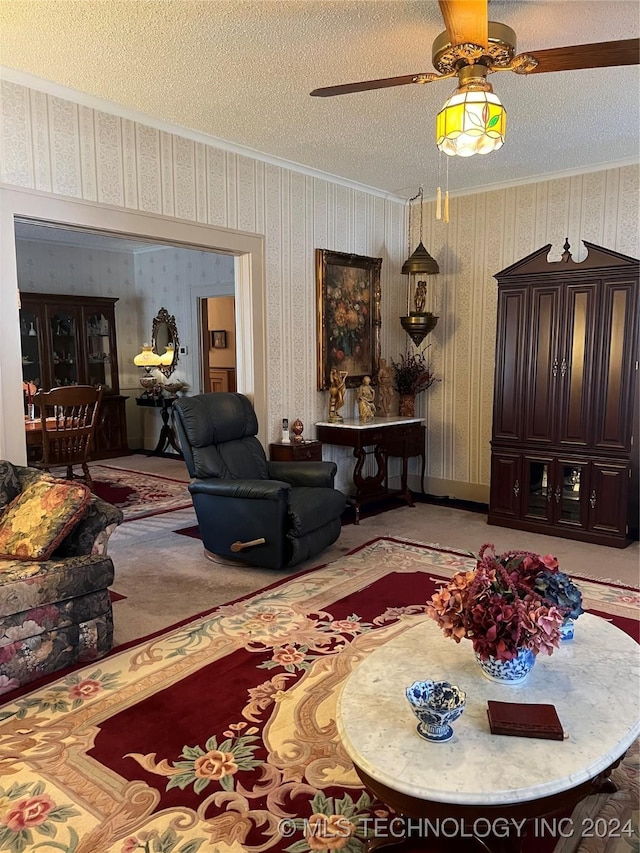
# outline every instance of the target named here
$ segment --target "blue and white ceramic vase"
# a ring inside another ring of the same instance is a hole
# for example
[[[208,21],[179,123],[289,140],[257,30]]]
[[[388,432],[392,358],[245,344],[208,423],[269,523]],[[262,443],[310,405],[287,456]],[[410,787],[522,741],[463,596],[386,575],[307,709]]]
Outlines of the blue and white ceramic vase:
[[[560,628],[561,641],[572,640],[574,637],[574,630],[575,628],[574,619],[570,618],[565,618]]]
[[[507,685],[517,685],[525,681],[534,665],[536,657],[530,649],[522,648],[514,659],[503,661],[491,656],[484,661],[479,654],[474,652],[483,674],[490,680]]]

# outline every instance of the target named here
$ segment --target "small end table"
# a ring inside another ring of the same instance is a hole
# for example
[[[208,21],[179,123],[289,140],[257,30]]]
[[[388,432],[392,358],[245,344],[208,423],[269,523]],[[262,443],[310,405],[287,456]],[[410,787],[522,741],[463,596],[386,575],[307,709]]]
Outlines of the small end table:
[[[162,426],[158,442],[154,450],[149,453],[148,456],[158,456],[163,454],[168,446],[172,447],[180,458],[184,458],[182,452],[169,419],[172,405],[177,398],[174,394],[174,396],[152,396],[146,397],[142,396],[136,398],[136,405],[144,407],[161,408]]]
[[[315,440],[304,440],[300,442],[294,442],[293,439],[290,443],[278,442],[271,443],[269,446],[270,461],[322,461],[322,442]]]

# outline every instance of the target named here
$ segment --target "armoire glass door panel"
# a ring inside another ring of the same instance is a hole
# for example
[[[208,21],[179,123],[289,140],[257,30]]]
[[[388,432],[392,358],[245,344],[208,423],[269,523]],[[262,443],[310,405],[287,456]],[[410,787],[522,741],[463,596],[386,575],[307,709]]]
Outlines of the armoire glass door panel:
[[[31,311],[27,309],[20,309],[21,346],[22,354],[22,368],[23,382],[33,383],[38,389],[42,386],[41,341],[38,317]]]
[[[565,337],[559,351],[558,386],[560,393],[559,441],[563,444],[580,445],[585,446],[589,444],[592,427],[592,396],[595,342],[595,316],[597,309],[597,282],[567,286],[565,296]]]
[[[524,514],[528,517],[547,519],[549,515],[552,490],[552,485],[550,473],[551,467],[550,461],[525,459],[525,476],[526,492],[524,496]]]
[[[78,362],[78,326],[77,317],[72,313],[64,310],[60,310],[50,315],[50,328],[52,347],[53,373],[53,387],[78,384],[79,371]]]
[[[527,384],[527,390],[524,401],[526,407],[524,436],[526,441],[533,441],[543,444],[549,444],[553,441],[557,416],[557,396],[559,368],[558,355],[558,344],[559,340],[558,319],[560,312],[560,291],[557,287],[532,287],[530,334],[531,348]]]
[[[555,489],[557,508],[557,521],[579,525],[583,525],[584,521],[583,499],[586,486],[587,464],[558,462],[558,482]]]
[[[111,374],[112,366],[111,330],[108,318],[102,312],[88,315],[86,323],[86,331],[88,347],[88,371],[89,383],[95,385],[101,385],[106,393],[112,390],[112,378]]]
[[[605,282],[603,286],[602,321],[603,333],[601,341],[602,347],[600,371],[600,383],[598,391],[601,402],[595,426],[595,447],[627,452],[631,449],[632,420],[628,413],[632,411],[634,370],[628,370],[628,365],[635,365],[638,358],[637,347],[637,310],[632,309],[635,300],[634,295],[637,285],[634,281]]]

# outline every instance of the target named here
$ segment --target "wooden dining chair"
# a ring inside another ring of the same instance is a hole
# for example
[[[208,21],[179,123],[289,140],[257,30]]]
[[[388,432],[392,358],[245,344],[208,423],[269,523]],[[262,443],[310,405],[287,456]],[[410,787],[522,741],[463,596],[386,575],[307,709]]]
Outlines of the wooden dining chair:
[[[101,386],[77,385],[56,387],[49,391],[39,391],[34,397],[34,405],[39,409],[41,422],[42,438],[42,459],[30,465],[49,471],[53,467],[67,466],[67,479],[83,479],[90,489],[93,485],[88,465],[93,447],[94,437],[99,415],[103,390]],[[83,475],[74,475],[73,468],[76,464],[82,467]]]

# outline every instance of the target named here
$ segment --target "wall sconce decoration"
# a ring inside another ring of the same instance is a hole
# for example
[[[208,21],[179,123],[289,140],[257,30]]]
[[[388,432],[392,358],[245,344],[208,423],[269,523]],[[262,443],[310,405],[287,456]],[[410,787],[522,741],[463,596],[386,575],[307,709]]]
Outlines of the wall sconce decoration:
[[[423,190],[421,186],[417,194],[409,200],[408,233],[408,250],[409,254],[402,267],[402,274],[408,276],[407,299],[407,315],[399,318],[403,328],[418,348],[424,339],[435,327],[439,318],[431,312],[425,311],[427,291],[427,282],[424,277],[439,274],[439,267],[435,259],[428,253],[423,243]],[[411,243],[413,202],[417,200],[420,206],[420,235],[419,244],[412,254],[410,253]],[[412,298],[414,310],[410,310]]]
[[[211,348],[227,348],[227,336],[225,330],[216,330],[210,332],[211,338]]]

